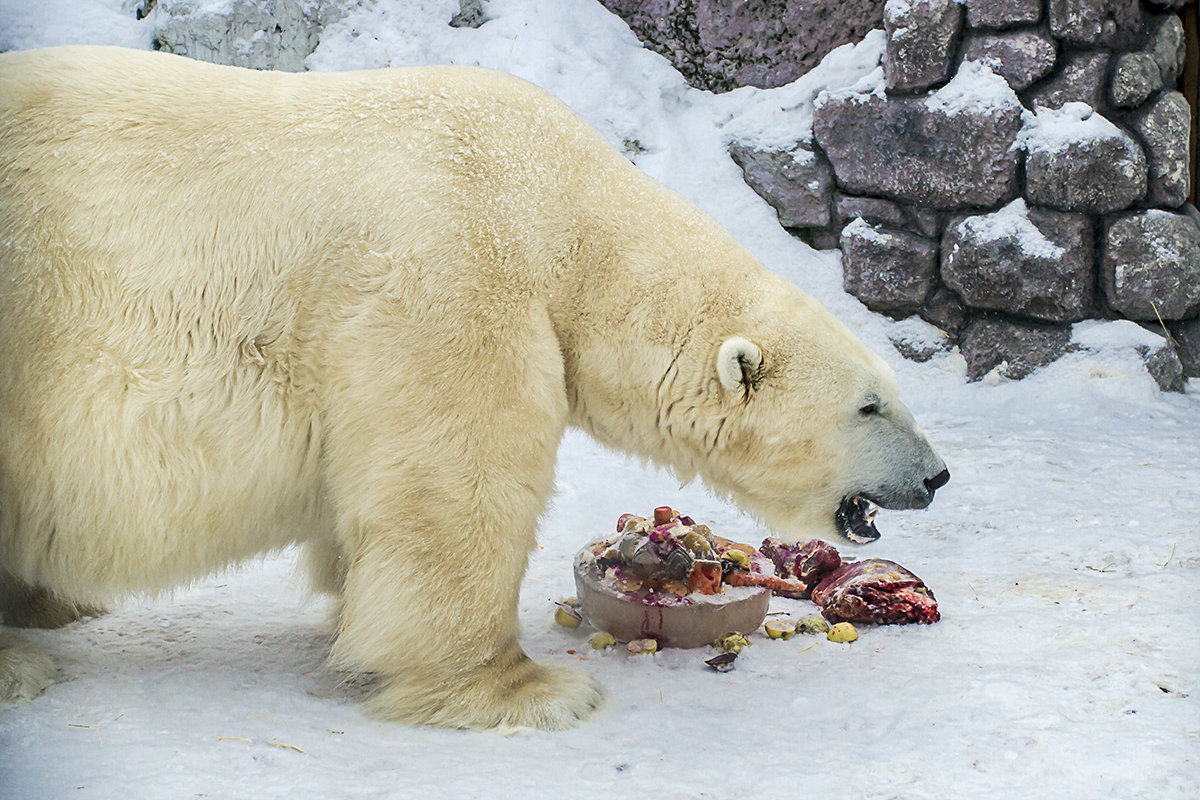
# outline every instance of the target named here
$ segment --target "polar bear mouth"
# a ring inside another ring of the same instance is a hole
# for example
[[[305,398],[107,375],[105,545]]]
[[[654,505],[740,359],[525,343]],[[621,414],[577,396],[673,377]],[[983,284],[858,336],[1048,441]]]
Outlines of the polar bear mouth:
[[[862,544],[873,542],[880,537],[880,533],[874,524],[874,519],[879,510],[877,506],[862,496],[851,496],[844,499],[835,513],[835,521],[838,531],[847,539],[852,542]]]

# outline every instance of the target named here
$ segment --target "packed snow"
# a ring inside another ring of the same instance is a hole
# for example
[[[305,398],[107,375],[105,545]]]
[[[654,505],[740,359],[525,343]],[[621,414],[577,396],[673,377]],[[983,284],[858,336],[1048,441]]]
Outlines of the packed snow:
[[[608,686],[609,703],[591,722],[566,733],[525,732],[510,736],[410,727],[369,719],[357,701],[370,687],[346,682],[325,666],[328,602],[303,594],[292,551],[265,556],[156,599],[142,598],[62,630],[21,633],[59,661],[62,680],[38,699],[0,710],[0,798],[548,797],[763,798],[1194,798],[1200,781],[1200,595],[1200,468],[1200,385],[1190,380],[1187,394],[1160,394],[1137,351],[1150,334],[1130,322],[1087,322],[1075,327],[1079,349],[1020,382],[966,383],[964,359],[951,348],[918,365],[899,358],[888,337],[939,339],[938,331],[915,319],[899,323],[871,313],[842,291],[838,254],[812,250],[780,229],[773,211],[747,187],[725,150],[732,137],[784,143],[804,139],[816,92],[878,78],[879,36],[847,49],[791,86],[715,95],[689,88],[666,60],[642,48],[623,23],[592,0],[492,0],[480,29],[448,27],[457,0],[412,0],[365,5],[325,32],[309,68],[327,70],[433,63],[474,63],[521,74],[565,100],[652,175],[699,204],[774,269],[816,296],[895,368],[906,400],[949,465],[953,478],[926,512],[882,512],[878,543],[846,552],[895,560],[916,572],[937,595],[944,620],[929,626],[865,628],[851,645],[803,635],[777,642],[756,633],[730,674],[706,669],[707,649],[638,656],[588,649],[586,626],[572,631],[554,624],[554,601],[573,595],[572,558],[587,541],[610,530],[620,514],[670,504],[730,538],[757,544],[769,532],[697,484],[685,485],[571,432],[562,440],[555,498],[542,523],[520,600],[524,647],[534,658],[584,669]],[[152,34],[127,0],[0,0],[0,45],[21,48],[83,41],[149,48]],[[776,599],[773,610],[811,614],[812,603]]]
[[[952,116],[966,112],[980,113],[1012,111],[1022,108],[1020,102],[1012,88],[1004,78],[994,72],[990,66],[981,62],[970,61],[962,64],[950,81],[929,96],[924,103],[928,108]]]
[[[1097,140],[1109,139],[1124,140],[1128,138],[1127,134],[1102,115],[1094,111],[1089,104],[1078,102],[1070,102],[1057,109],[1038,108],[1034,111],[1023,112],[1023,127],[1017,139],[1028,152],[1060,152],[1073,144]]]
[[[967,235],[974,241],[981,243],[1015,241],[1023,253],[1033,258],[1052,259],[1060,258],[1065,254],[1065,250],[1047,238],[1028,217],[1028,208],[1023,198],[1017,198],[995,212],[967,217],[959,223],[956,230]]]

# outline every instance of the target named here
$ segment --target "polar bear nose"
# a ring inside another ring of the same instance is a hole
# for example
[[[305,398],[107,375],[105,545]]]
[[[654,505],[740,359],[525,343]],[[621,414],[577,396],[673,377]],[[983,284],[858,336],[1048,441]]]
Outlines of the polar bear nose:
[[[945,485],[950,479],[950,474],[947,468],[943,470],[931,478],[927,478],[923,482],[931,497],[937,489]]]

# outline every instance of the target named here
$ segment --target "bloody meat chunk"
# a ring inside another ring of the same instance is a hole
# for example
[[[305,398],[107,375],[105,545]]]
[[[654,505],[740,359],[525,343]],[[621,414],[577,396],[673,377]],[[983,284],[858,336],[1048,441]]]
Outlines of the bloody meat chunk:
[[[934,595],[915,574],[895,562],[879,559],[869,559],[846,564],[820,582],[812,591],[811,600],[822,607],[823,616],[832,621],[845,621],[881,624],[934,623],[941,618]]]

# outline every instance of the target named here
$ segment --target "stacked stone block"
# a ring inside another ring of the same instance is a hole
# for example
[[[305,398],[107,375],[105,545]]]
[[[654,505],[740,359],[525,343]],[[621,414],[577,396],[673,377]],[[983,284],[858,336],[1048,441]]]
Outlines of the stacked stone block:
[[[811,139],[782,154],[732,148],[751,185],[779,210],[783,224],[814,245],[842,247],[845,289],[874,310],[900,317],[917,314],[943,329],[962,348],[972,380],[999,366],[1003,375],[1019,378],[1070,348],[1069,324],[1088,318],[1128,318],[1171,333],[1146,359],[1163,388],[1180,388],[1183,374],[1200,376],[1200,214],[1187,204],[1190,109],[1174,87],[1184,59],[1183,30],[1173,0],[887,0],[882,21],[887,37],[883,91],[825,93],[818,98]],[[762,167],[771,162],[789,164],[786,172]]]

